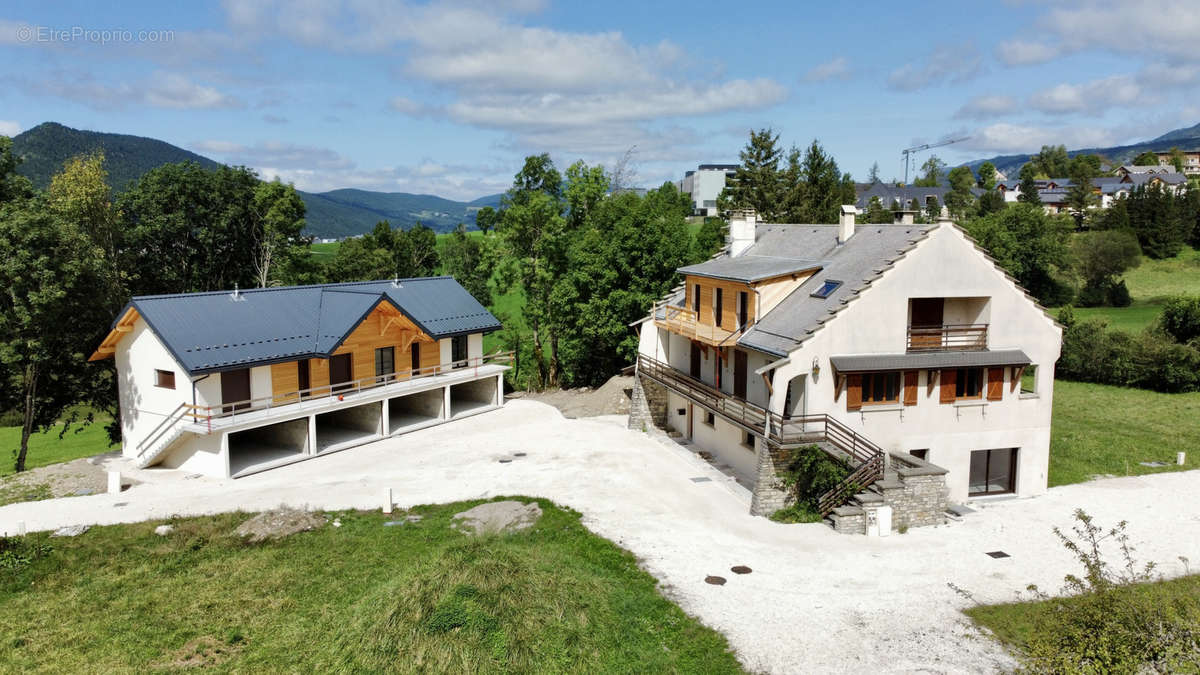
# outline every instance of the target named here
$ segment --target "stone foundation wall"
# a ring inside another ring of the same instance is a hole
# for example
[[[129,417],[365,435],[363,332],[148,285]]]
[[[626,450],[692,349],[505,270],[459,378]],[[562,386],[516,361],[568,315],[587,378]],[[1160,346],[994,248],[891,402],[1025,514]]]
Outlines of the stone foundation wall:
[[[640,375],[635,375],[631,400],[631,406],[627,428],[639,430],[655,427],[662,429],[666,429],[668,399],[666,387]]]
[[[898,529],[902,526],[918,527],[945,523],[945,513],[948,502],[948,489],[945,483],[946,469],[906,455],[893,455],[888,459],[898,479],[880,482],[879,487],[885,503],[893,508],[892,523],[893,529]]]
[[[790,504],[790,498],[786,491],[781,488],[777,473],[777,467],[782,467],[791,459],[792,451],[773,448],[760,439],[756,448],[757,464],[756,479],[752,494],[751,515],[768,516]]]

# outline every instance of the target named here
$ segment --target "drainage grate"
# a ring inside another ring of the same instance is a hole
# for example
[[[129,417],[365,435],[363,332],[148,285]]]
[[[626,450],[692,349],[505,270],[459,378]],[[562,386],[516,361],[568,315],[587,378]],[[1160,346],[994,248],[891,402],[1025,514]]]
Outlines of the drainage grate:
[[[1147,462],[1143,461],[1144,462],[1139,462],[1139,465],[1154,468],[1168,466],[1168,464],[1163,462],[1155,461],[1151,461]]]
[[[693,477],[689,479],[694,483],[711,482],[712,479],[708,477]]]
[[[1012,557],[1004,551],[993,551],[991,552],[986,552],[986,556],[987,555],[995,559],[1005,558]]]

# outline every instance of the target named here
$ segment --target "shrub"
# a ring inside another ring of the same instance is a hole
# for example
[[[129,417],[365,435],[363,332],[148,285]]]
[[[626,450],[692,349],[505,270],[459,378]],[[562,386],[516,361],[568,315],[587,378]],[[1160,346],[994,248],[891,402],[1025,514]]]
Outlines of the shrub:
[[[1070,323],[1064,330],[1062,352],[1057,368],[1057,375],[1064,379],[1122,386],[1130,386],[1170,393],[1200,390],[1200,350],[1195,345],[1179,344],[1163,331],[1149,330],[1136,336],[1108,328],[1107,323],[1101,320]]]
[[[1159,325],[1178,342],[1187,343],[1200,336],[1200,296],[1178,296],[1168,300],[1160,316]]]
[[[807,511],[818,516],[817,504],[822,495],[835,487],[853,471],[847,464],[836,459],[816,445],[809,445],[795,450],[778,475],[783,486],[794,501],[794,505],[784,517],[808,518]],[[792,522],[813,522],[810,520],[797,520]]]
[[[16,572],[24,568],[33,562],[48,555],[52,550],[52,546],[41,538],[34,537],[25,536],[0,537],[0,570],[8,572]]]

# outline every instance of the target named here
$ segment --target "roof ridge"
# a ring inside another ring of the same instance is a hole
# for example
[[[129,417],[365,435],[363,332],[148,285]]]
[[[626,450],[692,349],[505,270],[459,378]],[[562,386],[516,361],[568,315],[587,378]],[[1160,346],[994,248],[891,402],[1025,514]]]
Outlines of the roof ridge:
[[[453,279],[452,275],[436,275],[432,276],[347,282],[340,282],[286,286],[274,286],[243,289],[237,287],[236,291],[241,294],[254,294],[277,291],[302,290],[335,290],[345,287],[364,286],[374,284],[393,283],[397,281],[406,282],[431,281],[449,279]],[[133,296],[133,300],[149,300],[169,298],[210,296],[226,294],[232,294],[235,289],[221,289],[223,290],[202,291],[183,293],[169,293]]]

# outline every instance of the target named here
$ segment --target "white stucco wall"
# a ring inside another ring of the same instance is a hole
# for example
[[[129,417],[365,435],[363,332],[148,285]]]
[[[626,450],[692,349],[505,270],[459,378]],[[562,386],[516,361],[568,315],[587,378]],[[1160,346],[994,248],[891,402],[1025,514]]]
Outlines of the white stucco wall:
[[[477,359],[483,356],[483,333],[473,333],[468,335],[468,358]]]
[[[439,364],[447,364],[451,362],[452,356],[452,340],[450,337],[439,340],[440,357]]]
[[[118,384],[118,392],[122,426],[122,452],[127,456],[136,455],[138,444],[168,415],[184,402],[190,402],[191,390],[188,375],[142,318],[137,318],[131,332],[118,342],[114,355]],[[175,375],[175,389],[167,389],[155,386],[157,369],[172,371]]]

